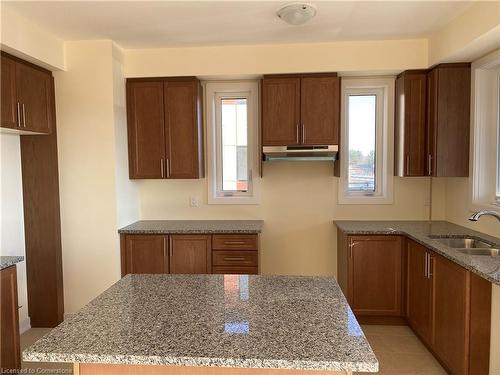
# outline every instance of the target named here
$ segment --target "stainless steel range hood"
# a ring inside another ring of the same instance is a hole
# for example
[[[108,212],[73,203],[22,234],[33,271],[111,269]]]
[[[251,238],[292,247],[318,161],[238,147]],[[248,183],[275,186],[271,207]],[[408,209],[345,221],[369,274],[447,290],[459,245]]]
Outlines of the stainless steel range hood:
[[[263,151],[264,157],[266,161],[277,160],[305,160],[303,161],[320,160],[334,161],[337,159],[338,147],[337,145],[328,145],[306,146],[296,145],[294,146],[264,146]]]

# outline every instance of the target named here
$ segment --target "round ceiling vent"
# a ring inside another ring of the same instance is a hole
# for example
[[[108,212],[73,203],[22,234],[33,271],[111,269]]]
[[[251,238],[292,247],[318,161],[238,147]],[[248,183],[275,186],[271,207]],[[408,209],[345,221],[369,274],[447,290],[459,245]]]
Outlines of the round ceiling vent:
[[[289,24],[294,25],[301,25],[307,22],[311,19],[316,15],[316,8],[310,4],[302,3],[295,3],[284,6],[277,11],[277,16],[281,19]]]

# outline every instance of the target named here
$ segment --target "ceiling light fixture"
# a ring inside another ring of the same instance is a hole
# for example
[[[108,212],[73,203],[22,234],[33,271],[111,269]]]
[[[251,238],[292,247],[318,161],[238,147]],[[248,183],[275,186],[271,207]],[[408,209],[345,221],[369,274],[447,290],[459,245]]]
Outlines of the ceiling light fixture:
[[[277,16],[281,19],[289,24],[294,25],[301,25],[307,22],[311,19],[316,15],[316,8],[310,4],[302,3],[295,3],[284,6],[277,11]]]

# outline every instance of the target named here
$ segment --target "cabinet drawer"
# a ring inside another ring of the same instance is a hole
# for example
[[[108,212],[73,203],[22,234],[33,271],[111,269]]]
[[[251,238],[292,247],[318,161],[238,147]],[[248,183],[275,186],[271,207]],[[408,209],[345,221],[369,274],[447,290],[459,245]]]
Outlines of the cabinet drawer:
[[[255,251],[241,251],[231,250],[229,251],[213,251],[212,256],[212,264],[215,266],[258,266],[258,253]]]
[[[213,235],[212,240],[212,249],[223,250],[233,249],[240,250],[257,250],[258,242],[258,235],[246,235],[236,234],[234,235]]]
[[[243,267],[223,266],[214,266],[212,269],[212,273],[215,274],[258,274],[258,268],[256,267]]]

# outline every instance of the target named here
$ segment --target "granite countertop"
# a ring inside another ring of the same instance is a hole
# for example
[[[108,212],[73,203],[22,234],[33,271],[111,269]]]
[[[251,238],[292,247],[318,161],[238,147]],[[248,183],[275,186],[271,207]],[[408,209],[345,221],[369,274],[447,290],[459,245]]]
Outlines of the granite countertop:
[[[496,247],[500,247],[500,238],[495,237],[488,235],[445,221],[434,221],[430,223],[427,221],[334,221],[338,228],[347,234],[353,235],[372,234],[395,234],[404,235],[433,250],[437,253],[445,257],[495,284],[500,286],[500,256],[468,255],[457,251],[433,239],[429,238],[430,235],[437,236],[444,236],[451,235],[459,237],[469,236],[482,239]]]
[[[0,270],[4,269],[8,267],[16,264],[23,261],[25,257],[21,256],[0,256]]]
[[[378,372],[378,362],[335,279],[324,277],[307,277],[240,275],[147,275],[129,274],[22,353],[25,361],[196,366],[337,371],[355,371]]]
[[[120,234],[181,234],[204,233],[216,233],[253,234],[262,232],[263,220],[144,220],[139,221],[118,230]]]

